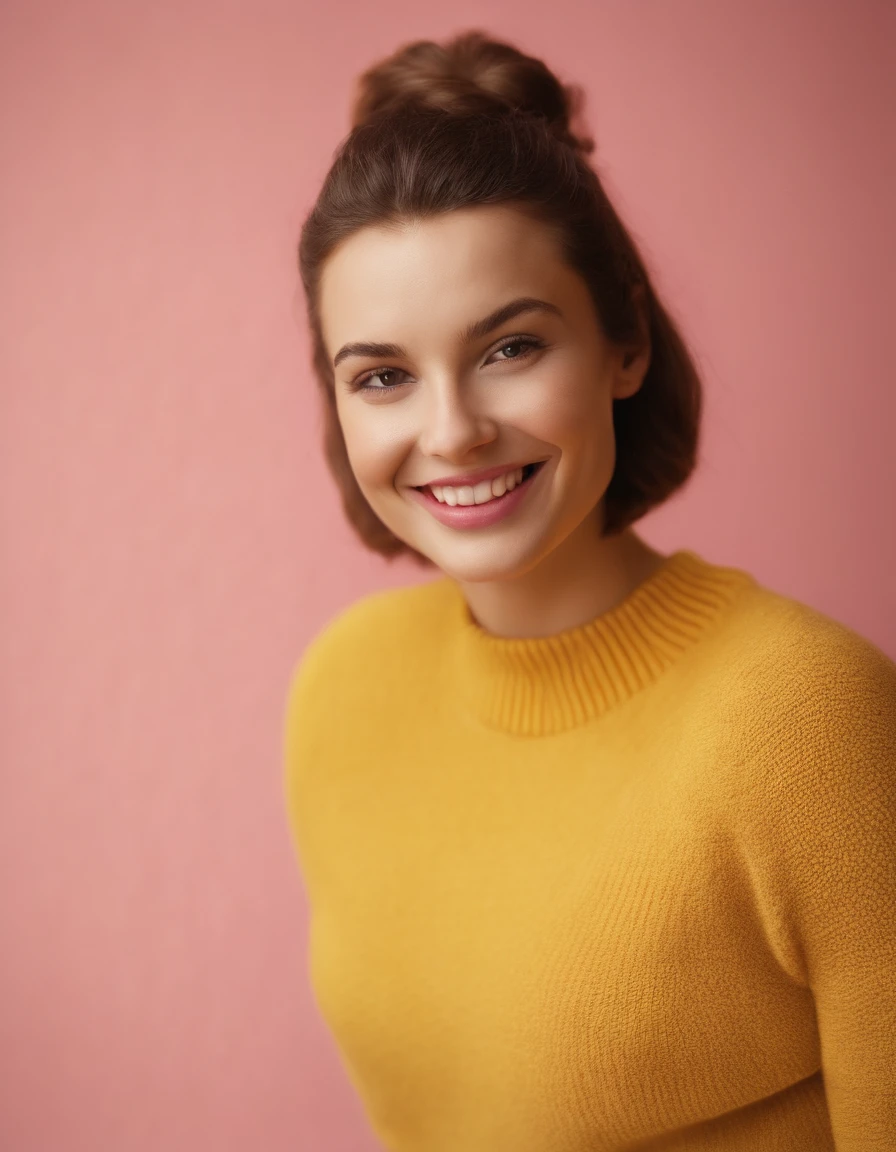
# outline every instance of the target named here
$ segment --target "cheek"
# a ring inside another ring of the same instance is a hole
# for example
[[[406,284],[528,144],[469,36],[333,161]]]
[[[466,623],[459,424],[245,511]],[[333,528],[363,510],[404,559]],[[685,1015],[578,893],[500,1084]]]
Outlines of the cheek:
[[[606,388],[599,377],[575,363],[571,363],[562,371],[553,373],[544,383],[530,409],[531,429],[534,434],[561,447],[602,441],[608,430],[612,430],[612,409]]]
[[[378,422],[344,419],[341,423],[350,464],[361,488],[372,490],[391,485],[405,455],[405,449],[390,429],[386,421]]]

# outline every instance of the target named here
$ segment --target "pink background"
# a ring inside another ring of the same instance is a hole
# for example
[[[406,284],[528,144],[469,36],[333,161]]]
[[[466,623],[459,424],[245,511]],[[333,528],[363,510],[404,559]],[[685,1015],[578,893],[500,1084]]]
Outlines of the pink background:
[[[702,467],[686,491],[640,525],[657,549],[692,548],[841,619],[896,659],[893,317],[894,85],[895,6],[887,0],[844,3],[725,0],[495,2],[311,4],[306,0],[181,0],[137,6],[105,0],[17,0],[2,9],[2,351],[0,637],[2,907],[0,1073],[0,1144],[8,1152],[362,1151],[376,1147],[307,986],[305,897],[286,830],[281,789],[281,719],[288,677],[308,638],[341,607],[374,588],[431,578],[364,553],[344,523],[325,466],[294,263],[297,233],[346,125],[352,81],[360,69],[405,41],[477,26],[512,39],[587,88],[599,168],[692,342],[706,377],[707,407]]]

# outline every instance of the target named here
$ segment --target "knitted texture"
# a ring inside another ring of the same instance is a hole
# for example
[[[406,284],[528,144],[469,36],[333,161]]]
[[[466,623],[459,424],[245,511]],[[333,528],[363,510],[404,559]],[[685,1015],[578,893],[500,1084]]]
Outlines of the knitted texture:
[[[612,611],[549,638],[521,639],[490,636],[471,617],[458,585],[450,579],[370,594],[341,612],[313,639],[294,668],[283,713],[285,813],[310,909],[308,964],[313,995],[375,1134],[388,1152],[892,1152],[896,1147],[896,664],[859,634],[801,603],[765,588],[748,574],[679,550]]]

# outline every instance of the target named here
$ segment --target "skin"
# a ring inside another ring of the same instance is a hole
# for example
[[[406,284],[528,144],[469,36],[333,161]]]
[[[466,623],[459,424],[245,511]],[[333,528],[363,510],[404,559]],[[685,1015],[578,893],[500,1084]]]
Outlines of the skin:
[[[401,345],[405,356],[350,355],[334,367],[337,411],[354,475],[370,506],[395,535],[425,555],[460,586],[475,621],[486,630],[501,637],[540,637],[581,625],[617,606],[666,559],[630,530],[601,540],[604,496],[616,463],[611,401],[636,393],[649,366],[650,349],[613,347],[606,338],[584,280],[564,262],[551,230],[509,205],[480,205],[397,226],[362,228],[334,249],[322,270],[319,304],[323,337],[331,362],[345,343],[363,341]],[[493,526],[462,530],[440,524],[408,489],[446,475],[499,464],[546,459],[538,482],[515,513]],[[471,343],[461,342],[463,328],[523,295],[550,302],[563,314],[528,310]],[[352,381],[376,371],[366,382],[378,391],[351,391]],[[540,341],[541,349],[512,341],[524,337]]]

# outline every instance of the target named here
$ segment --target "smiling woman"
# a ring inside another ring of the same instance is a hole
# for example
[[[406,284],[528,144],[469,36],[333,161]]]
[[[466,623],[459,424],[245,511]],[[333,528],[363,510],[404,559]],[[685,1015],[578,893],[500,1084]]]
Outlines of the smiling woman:
[[[572,126],[582,100],[579,88],[561,85],[541,62],[474,32],[445,47],[415,42],[360,78],[352,132],[343,143],[302,232],[299,259],[324,413],[326,457],[340,490],[346,514],[365,545],[389,558],[403,554],[456,578],[477,621],[501,636],[547,635],[584,622],[615,605],[657,569],[665,558],[637,536],[630,526],[685,485],[695,466],[702,399],[699,377],[680,333],[657,298],[640,255],[586,159],[594,144]],[[501,514],[445,515],[440,502],[417,502],[414,489],[448,475],[459,477],[458,505],[473,503],[469,491],[491,467],[505,472],[539,459],[548,463],[531,500],[506,501]]]
[[[582,94],[513,46],[470,32],[446,43],[410,43],[360,77],[353,123],[301,233],[299,260],[325,425],[325,454],[360,542],[388,558],[404,553],[439,572],[429,584],[370,593],[317,634],[295,669],[284,714],[285,801],[312,914],[308,949],[314,992],[377,1134],[391,1152],[496,1152],[796,1149],[878,1152],[896,1147],[896,666],[868,641],[814,610],[683,548],[663,556],[634,534],[633,524],[684,486],[696,465],[701,387],[692,359],[587,157],[594,146],[575,125]]]

